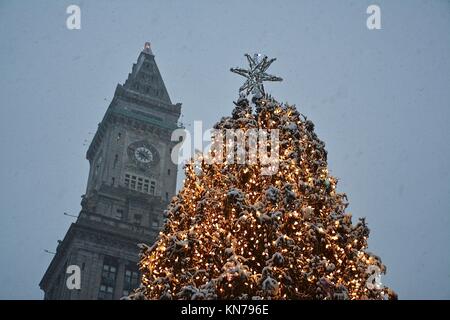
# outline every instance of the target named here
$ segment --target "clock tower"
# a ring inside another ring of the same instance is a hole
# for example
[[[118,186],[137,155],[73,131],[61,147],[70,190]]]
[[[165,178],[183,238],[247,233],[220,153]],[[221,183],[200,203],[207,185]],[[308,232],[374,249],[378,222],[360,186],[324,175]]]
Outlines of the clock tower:
[[[177,166],[171,160],[172,147],[178,142],[171,142],[171,133],[176,128],[182,104],[172,104],[158,68],[149,43],[146,43],[125,83],[117,85],[114,96],[87,151],[86,157],[90,164],[86,193],[82,197],[81,210],[76,222],[71,225],[63,241],[59,244],[55,255],[40,284],[46,299],[118,299],[127,294],[139,284],[139,272],[137,266],[139,249],[137,244],[141,243],[152,244],[164,222],[164,210],[176,190]],[[79,273],[79,289],[76,284]]]

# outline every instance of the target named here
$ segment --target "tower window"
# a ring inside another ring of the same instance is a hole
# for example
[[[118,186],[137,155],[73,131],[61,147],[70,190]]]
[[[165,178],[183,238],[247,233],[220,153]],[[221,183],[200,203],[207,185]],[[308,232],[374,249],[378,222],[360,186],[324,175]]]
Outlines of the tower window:
[[[114,291],[114,288],[110,286],[102,285],[100,285],[100,288],[98,298],[100,300],[112,300]]]
[[[155,194],[156,181],[155,183],[155,181],[145,177],[127,173],[125,174],[124,185],[129,189],[145,193],[154,194]]]
[[[116,139],[117,142],[120,141],[121,137],[121,133],[119,132]]]
[[[136,267],[130,263],[131,264],[125,267],[124,277],[123,292],[122,294],[125,296],[129,295],[131,291],[137,288],[139,284],[139,273]]]
[[[122,220],[124,216],[124,213],[122,209],[117,209],[116,212],[116,219]]]
[[[149,181],[148,179],[144,179],[143,190],[144,192],[148,193],[149,191]]]
[[[134,220],[136,221],[133,221],[137,224],[141,224],[142,220],[142,215],[140,214],[135,214],[134,216]]]
[[[116,280],[117,270],[117,263],[116,259],[109,257],[105,257],[102,269],[102,274],[99,292],[98,297],[101,300],[109,300],[113,299],[114,289]]]
[[[115,177],[112,177],[111,181],[111,185],[114,186],[115,184]]]
[[[113,168],[113,170],[116,166],[118,162],[118,154],[116,154],[114,159]]]
[[[167,171],[168,175],[172,174],[171,173],[171,170],[169,168]]]
[[[155,181],[151,181],[150,184],[150,191],[149,193],[153,195],[155,194],[156,183]]]
[[[166,201],[170,200],[169,199],[169,195],[167,191],[165,194]]]
[[[142,191],[143,189],[143,179],[142,177],[138,177],[137,180],[137,186],[136,190],[138,191]]]

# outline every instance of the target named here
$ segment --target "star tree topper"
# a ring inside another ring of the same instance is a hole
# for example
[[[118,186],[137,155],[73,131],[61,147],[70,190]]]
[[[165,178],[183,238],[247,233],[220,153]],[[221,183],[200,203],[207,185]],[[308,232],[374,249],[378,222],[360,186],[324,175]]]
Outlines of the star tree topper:
[[[249,69],[237,68],[231,68],[230,71],[234,73],[238,74],[247,78],[244,84],[239,89],[240,94],[244,94],[244,91],[247,96],[251,93],[256,96],[265,96],[263,81],[282,81],[282,78],[265,73],[269,66],[277,59],[275,58],[268,60],[267,56],[260,54],[254,54],[253,59],[249,54],[245,54],[246,57],[249,63]]]

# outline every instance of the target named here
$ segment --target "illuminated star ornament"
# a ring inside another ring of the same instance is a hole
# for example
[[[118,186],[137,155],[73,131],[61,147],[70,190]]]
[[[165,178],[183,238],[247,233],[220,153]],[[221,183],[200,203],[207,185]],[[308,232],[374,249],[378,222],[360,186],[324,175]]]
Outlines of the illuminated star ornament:
[[[275,58],[268,60],[267,56],[260,54],[254,54],[253,59],[249,54],[245,54],[246,57],[249,63],[249,69],[235,68],[231,68],[230,71],[234,73],[238,74],[247,78],[246,82],[238,89],[241,94],[245,92],[245,95],[249,95],[251,93],[257,97],[261,97],[265,95],[263,81],[282,81],[282,78],[265,73],[269,66],[277,59]]]

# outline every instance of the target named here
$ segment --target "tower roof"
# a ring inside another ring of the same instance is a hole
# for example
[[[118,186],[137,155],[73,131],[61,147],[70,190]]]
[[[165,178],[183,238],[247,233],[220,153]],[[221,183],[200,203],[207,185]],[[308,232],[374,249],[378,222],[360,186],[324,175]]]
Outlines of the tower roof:
[[[123,86],[125,89],[133,91],[140,94],[160,101],[166,103],[171,104],[171,101],[158,67],[155,61],[155,57],[151,49],[150,43],[146,42],[142,51],[139,55],[137,63],[133,64],[132,71],[129,75]]]

